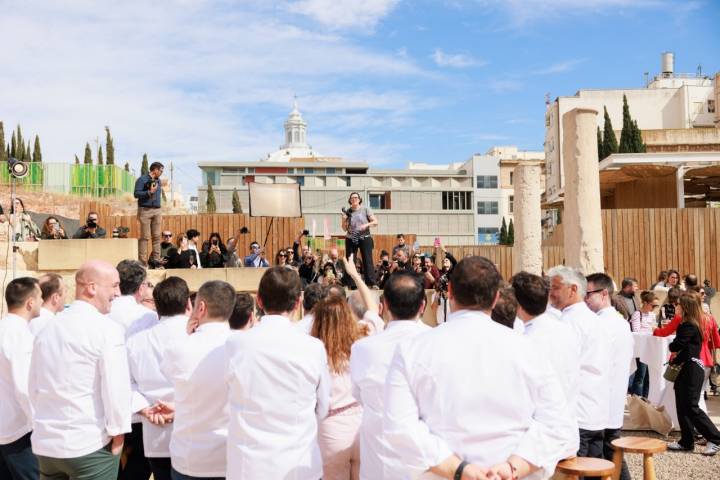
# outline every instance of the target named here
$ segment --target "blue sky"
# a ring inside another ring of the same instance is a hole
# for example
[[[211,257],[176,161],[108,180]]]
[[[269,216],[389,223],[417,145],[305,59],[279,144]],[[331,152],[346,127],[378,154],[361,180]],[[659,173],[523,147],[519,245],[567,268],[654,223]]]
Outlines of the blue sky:
[[[658,74],[661,51],[670,50],[676,53],[676,72],[695,72],[699,63],[708,75],[720,71],[720,1],[631,0],[366,0],[204,1],[196,0],[139,2],[0,0],[0,30],[5,40],[0,59],[5,68],[0,80],[0,116],[7,132],[20,122],[26,136],[40,134],[45,161],[70,162],[76,152],[81,157],[85,142],[103,138],[103,126],[109,125],[114,133],[118,161],[138,168],[143,151],[153,160],[174,161],[185,192],[194,191],[201,178],[195,163],[204,160],[256,160],[282,144],[282,125],[296,96],[309,127],[309,141],[318,152],[386,167],[401,167],[412,161],[443,163],[463,160],[494,145],[518,145],[521,149],[543,150],[545,96],[573,95],[580,88],[629,88],[642,86],[644,72]]]

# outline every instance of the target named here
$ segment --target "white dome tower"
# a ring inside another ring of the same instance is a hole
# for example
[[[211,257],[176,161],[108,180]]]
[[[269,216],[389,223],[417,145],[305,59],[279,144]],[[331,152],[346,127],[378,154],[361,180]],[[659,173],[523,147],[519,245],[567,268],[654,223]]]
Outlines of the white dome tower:
[[[304,120],[298,109],[297,100],[295,97],[293,108],[284,124],[285,134],[285,143],[280,147],[281,149],[300,148],[310,149],[309,145],[307,145],[306,140],[307,123]]]

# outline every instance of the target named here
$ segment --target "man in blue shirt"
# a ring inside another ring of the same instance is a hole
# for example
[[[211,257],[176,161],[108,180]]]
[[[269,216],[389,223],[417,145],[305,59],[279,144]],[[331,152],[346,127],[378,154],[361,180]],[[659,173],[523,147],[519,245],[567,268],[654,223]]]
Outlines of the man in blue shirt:
[[[141,176],[135,183],[134,197],[138,200],[138,212],[137,216],[140,223],[140,237],[138,246],[139,260],[153,268],[160,265],[160,250],[162,222],[161,205],[161,185],[159,179],[164,169],[163,163],[153,162],[150,167],[149,173]],[[149,259],[147,252],[149,239],[152,238],[152,251]]]

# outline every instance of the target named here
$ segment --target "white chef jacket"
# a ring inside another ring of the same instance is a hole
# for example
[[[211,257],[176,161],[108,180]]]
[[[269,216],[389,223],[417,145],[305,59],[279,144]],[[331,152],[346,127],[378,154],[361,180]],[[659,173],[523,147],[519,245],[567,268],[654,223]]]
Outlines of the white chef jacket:
[[[131,378],[136,388],[133,393],[132,411],[136,412],[154,404],[159,400],[173,402],[173,385],[160,370],[166,349],[187,337],[186,327],[188,318],[185,314],[167,317],[161,317],[158,324],[148,329],[144,330],[129,338],[127,344]],[[143,417],[143,439],[145,456],[153,458],[170,458],[169,445],[173,424],[155,425]]]
[[[365,480],[400,480],[407,476],[403,467],[390,453],[392,450],[383,436],[382,421],[384,410],[384,388],[388,370],[397,344],[432,329],[420,320],[394,320],[387,324],[384,332],[357,341],[352,347],[350,370],[354,398],[363,405],[362,421],[359,433],[360,451],[360,479]]]
[[[173,384],[175,399],[175,418],[170,443],[170,454],[172,467],[182,474],[198,477],[226,477],[226,462],[225,457],[228,423],[227,385],[223,376],[225,365],[225,343],[231,332],[228,322],[209,322],[199,326],[195,332],[167,348],[161,367],[162,372]]]
[[[0,445],[7,445],[19,439],[32,430],[32,417],[30,403],[28,395],[28,379],[34,338],[28,327],[28,321],[17,315],[10,313],[0,321]]]
[[[293,326],[288,318],[276,315],[265,315],[259,324],[247,331],[239,332],[229,339],[227,345],[227,379],[229,386],[230,420],[227,448],[228,469],[226,478],[251,480],[264,479],[320,479],[323,473],[321,456],[317,440],[318,421],[328,414],[331,383],[325,349],[321,341]]]
[[[141,304],[138,303],[133,295],[125,295],[117,298],[112,302],[109,317],[123,327],[127,339],[128,338],[138,332],[156,325],[158,321],[157,313]]]
[[[592,431],[603,430],[607,423],[610,405],[610,354],[611,350],[610,339],[607,329],[603,326],[604,322],[581,301],[563,309],[561,320],[572,327],[576,335],[576,346],[580,362],[580,371],[577,404],[577,419],[579,428]]]
[[[514,453],[542,469],[529,478],[550,477],[572,433],[573,426],[566,414],[567,409],[562,387],[547,362],[526,337],[493,321],[483,312],[462,310],[453,313],[446,323],[398,345],[391,364],[385,387],[385,411],[383,427],[387,441],[412,477],[416,478],[454,453],[472,463],[487,467],[505,461]]]
[[[55,317],[55,313],[43,307],[42,306],[41,311],[39,316],[32,319],[29,324],[29,328],[33,336],[37,336],[42,329]]]
[[[524,334],[534,345],[544,358],[547,358],[554,372],[562,387],[568,406],[568,416],[573,425],[573,435],[564,453],[564,458],[576,456],[579,446],[579,432],[577,428],[577,421],[575,414],[579,383],[578,385],[580,371],[578,351],[574,347],[577,338],[572,328],[551,314],[544,313],[525,323]]]
[[[607,330],[611,338],[611,361],[609,378],[610,390],[609,418],[605,428],[612,429],[622,428],[624,417],[624,411],[627,393],[628,381],[634,350],[634,340],[627,321],[611,306],[596,312],[602,321],[603,328]]]
[[[314,321],[314,317],[313,313],[308,313],[303,316],[301,320],[296,323],[295,326],[300,329],[305,333],[309,335],[311,332]]]
[[[35,341],[30,372],[29,393],[34,415],[33,421],[32,446],[34,454],[55,458],[74,458],[89,454],[108,444],[112,437],[131,431],[130,418],[131,389],[124,335],[119,326],[86,301],[76,300],[43,329]]]

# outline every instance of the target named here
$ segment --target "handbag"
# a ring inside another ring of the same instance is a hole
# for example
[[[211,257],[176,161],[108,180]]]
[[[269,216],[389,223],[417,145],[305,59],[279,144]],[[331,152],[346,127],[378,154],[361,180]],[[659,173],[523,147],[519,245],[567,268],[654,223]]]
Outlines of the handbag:
[[[675,382],[684,364],[668,364],[663,375],[664,379],[670,382]]]

